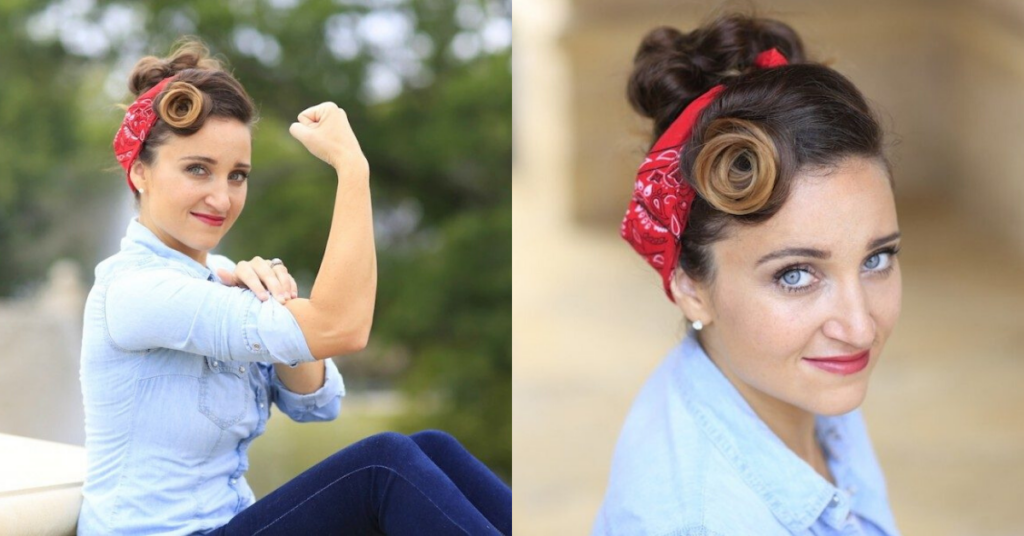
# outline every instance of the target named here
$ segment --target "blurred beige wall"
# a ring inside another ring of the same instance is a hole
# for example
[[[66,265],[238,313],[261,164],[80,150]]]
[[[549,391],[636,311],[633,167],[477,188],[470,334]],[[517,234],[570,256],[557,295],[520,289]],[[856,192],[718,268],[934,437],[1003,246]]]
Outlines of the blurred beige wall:
[[[956,197],[1002,232],[1012,234],[1024,252],[1024,211],[1017,209],[1024,196],[1023,151],[1017,149],[1024,130],[1024,44],[1024,2],[992,1],[833,1],[787,0],[755,3],[757,12],[787,21],[801,34],[812,57],[827,61],[854,81],[878,110],[891,136],[900,197]],[[646,148],[649,124],[630,109],[623,93],[637,43],[650,28],[660,23],[691,30],[722,5],[743,8],[747,3],[579,0],[569,3],[547,2],[537,11],[526,2],[516,14],[522,34],[542,34],[535,56],[560,55],[543,61],[564,62],[554,79],[526,73],[535,88],[547,87],[542,98],[569,107],[543,119],[538,131],[565,128],[563,162],[540,164],[567,166],[571,215],[586,223],[614,223],[622,213],[622,200],[629,195],[630,182],[621,179],[631,175]],[[536,133],[521,121],[520,142]],[[553,12],[563,17],[556,30],[554,21],[539,12]],[[531,47],[519,42],[518,51]],[[521,28],[529,24],[546,28]]]
[[[1024,376],[1024,209],[1024,73],[1024,2],[993,0],[900,2],[783,0],[753,3],[760,14],[787,21],[802,35],[809,53],[849,76],[873,103],[891,134],[900,219],[904,235],[904,306],[901,321],[875,374],[864,411],[889,483],[896,518],[905,535],[1024,535],[1024,463],[1018,459],[1024,450],[1024,391],[1017,387]],[[633,53],[646,31],[662,23],[688,31],[707,19],[721,3],[641,0],[520,0],[513,21],[515,61],[513,200],[513,382],[514,522],[517,534],[587,534],[601,500],[615,440],[630,404],[645,379],[683,334],[679,314],[664,297],[656,276],[616,235],[637,167],[648,145],[649,125],[629,108],[624,91]],[[740,10],[752,4],[729,3]]]

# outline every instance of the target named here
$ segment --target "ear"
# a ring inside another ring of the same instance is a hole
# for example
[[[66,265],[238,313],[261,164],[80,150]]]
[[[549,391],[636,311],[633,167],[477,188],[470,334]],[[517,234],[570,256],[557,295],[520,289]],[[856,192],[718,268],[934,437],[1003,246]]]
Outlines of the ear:
[[[132,164],[129,173],[131,180],[136,189],[143,190],[147,190],[149,186],[148,182],[149,176],[148,171],[148,167],[137,158]]]
[[[714,310],[710,298],[710,294],[706,286],[695,281],[682,270],[678,269],[674,272],[670,285],[676,305],[680,308],[686,318],[692,321],[700,321],[705,325],[709,325],[714,318]]]

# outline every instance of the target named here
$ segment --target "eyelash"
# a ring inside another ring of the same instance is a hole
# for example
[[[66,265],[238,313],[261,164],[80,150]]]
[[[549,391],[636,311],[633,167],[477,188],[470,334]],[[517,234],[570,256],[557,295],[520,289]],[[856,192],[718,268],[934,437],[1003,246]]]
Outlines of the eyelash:
[[[782,282],[782,278],[788,273],[796,271],[801,271],[806,272],[812,276],[816,276],[814,270],[810,265],[802,264],[798,264],[785,267],[777,272],[773,279],[776,285],[784,291],[792,293],[799,293],[809,291],[814,287],[814,283],[803,286],[796,287],[787,285]],[[888,275],[894,269],[894,265],[893,261],[898,254],[900,250],[899,246],[892,246],[875,251],[868,256],[865,261],[879,255],[889,255],[889,265],[880,270],[868,270],[874,274],[882,276]]]
[[[192,164],[185,168],[186,172],[191,174],[196,175],[195,170],[202,170],[203,172],[207,172],[205,166],[198,164]],[[248,173],[237,171],[232,173],[232,175],[240,175],[241,179],[235,182],[245,182],[248,178]]]

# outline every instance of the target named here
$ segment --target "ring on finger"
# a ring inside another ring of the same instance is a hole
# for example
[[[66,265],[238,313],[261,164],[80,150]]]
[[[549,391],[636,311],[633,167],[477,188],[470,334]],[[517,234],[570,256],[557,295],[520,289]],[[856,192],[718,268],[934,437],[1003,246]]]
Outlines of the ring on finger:
[[[280,265],[283,265],[283,261],[278,258],[274,258],[269,261],[270,266],[272,267]]]

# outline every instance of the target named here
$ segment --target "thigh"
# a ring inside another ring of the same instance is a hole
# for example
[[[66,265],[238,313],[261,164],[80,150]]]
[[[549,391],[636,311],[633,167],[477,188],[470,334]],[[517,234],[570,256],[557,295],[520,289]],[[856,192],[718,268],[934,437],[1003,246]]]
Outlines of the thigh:
[[[493,534],[498,533],[447,477],[408,437],[392,432],[367,438],[334,454],[247,508],[214,534],[226,535],[361,534],[436,534],[440,535]]]

